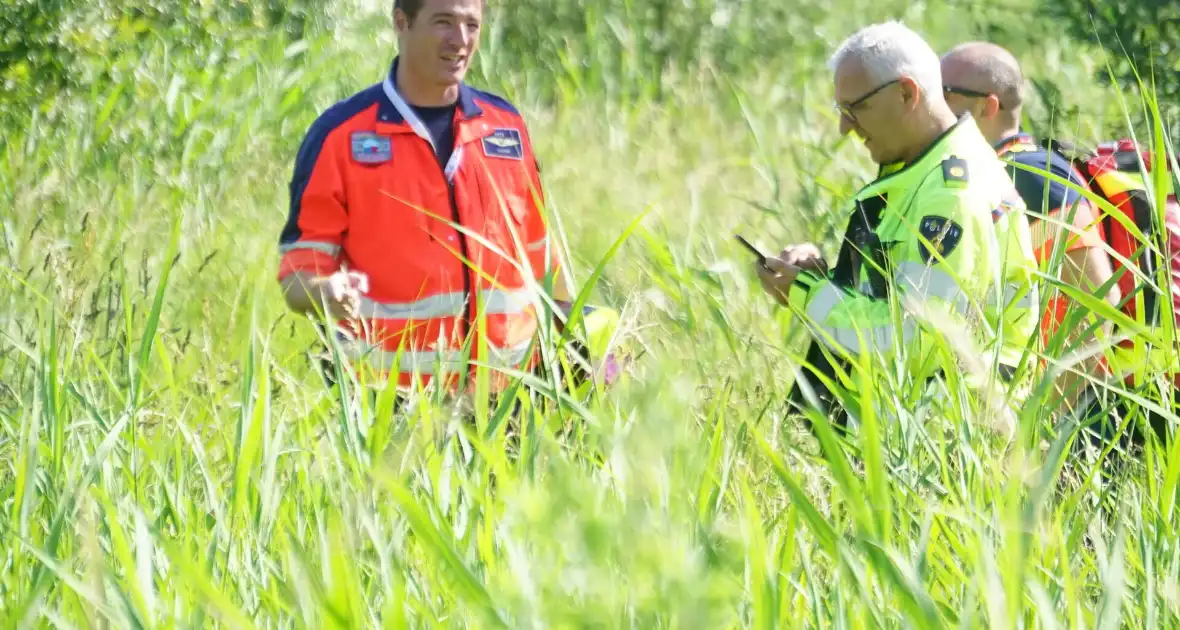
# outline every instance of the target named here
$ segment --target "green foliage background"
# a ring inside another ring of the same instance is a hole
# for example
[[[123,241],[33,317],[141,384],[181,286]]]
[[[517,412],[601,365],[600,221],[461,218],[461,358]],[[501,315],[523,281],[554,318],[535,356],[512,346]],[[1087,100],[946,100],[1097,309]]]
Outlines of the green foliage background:
[[[1045,11],[1048,16],[1066,26],[1066,32],[1081,41],[1102,45],[1116,53],[1111,60],[1112,73],[1100,75],[1101,80],[1128,88],[1135,87],[1141,77],[1144,83],[1152,85],[1162,103],[1175,104],[1180,97],[1180,55],[1176,54],[1180,42],[1180,4],[1170,0],[1096,1],[1092,0],[1067,0],[1047,4]]]
[[[254,39],[286,38],[292,41],[319,34],[332,26],[328,14],[329,3],[316,0],[226,0],[217,2],[174,0],[5,0],[0,15],[0,97],[7,107],[42,104],[64,88],[79,88],[96,82],[111,81],[117,72],[126,71],[126,57],[135,58],[142,49],[162,41],[173,50],[197,59],[233,48],[237,43]]]
[[[1031,129],[1093,140],[1127,132],[1117,93],[1094,79],[1106,66],[1099,46],[1045,9],[957,1],[533,0],[494,3],[472,80],[519,103],[536,138],[551,202],[579,285],[600,271],[590,297],[624,313],[624,340],[642,355],[624,382],[607,394],[557,406],[539,386],[511,442],[498,409],[467,426],[435,404],[393,415],[387,399],[324,389],[306,354],[315,337],[310,322],[285,312],[274,278],[293,155],[309,123],[328,105],[381,78],[394,52],[386,2],[6,2],[1,13],[0,278],[0,617],[4,627],[651,627],[1167,627],[1178,622],[1180,450],[1154,448],[1112,485],[1093,461],[1067,467],[1032,438],[1044,423],[1037,401],[1018,411],[1026,434],[1005,445],[978,429],[986,415],[959,392],[914,392],[888,365],[871,372],[855,402],[877,411],[848,453],[808,434],[783,405],[799,332],[758,290],[745,255],[728,236],[738,230],[766,248],[807,239],[833,248],[844,200],[874,171],[861,148],[837,135],[824,61],[835,42],[866,23],[897,16],[926,34],[939,51],[968,38],[991,37],[1017,51],[1038,87],[1028,116]]]
[[[486,45],[499,52],[515,73],[542,68],[549,75],[535,88],[546,97],[570,85],[624,99],[662,97],[667,73],[706,66],[727,77],[769,65],[810,71],[812,62],[828,53],[828,42],[845,30],[852,14],[866,22],[907,13],[939,28],[932,39],[957,40],[968,33],[1002,43],[1019,54],[1049,50],[1065,43],[1073,50],[1081,42],[1113,51],[1114,76],[1125,87],[1135,86],[1134,60],[1143,75],[1152,75],[1162,102],[1173,103],[1180,87],[1174,51],[1180,44],[1180,8],[1171,1],[1105,2],[1070,0],[1033,5],[1007,0],[985,3],[962,0],[905,5],[853,0],[839,3],[769,3],[750,0],[662,0],[570,3],[524,0],[510,3],[491,2],[492,14],[512,17],[498,21]],[[384,20],[389,8],[376,1],[331,2],[326,0],[191,2],[164,0],[95,1],[61,0],[5,0],[0,22],[0,96],[10,105],[36,104],[61,89],[109,79],[118,68],[118,59],[159,41],[186,55],[210,57],[249,40],[282,38],[291,41],[333,32],[340,12],[352,15],[357,3]],[[1089,69],[1100,79],[1109,78],[1104,67]],[[1065,85],[1040,78],[1043,84]]]

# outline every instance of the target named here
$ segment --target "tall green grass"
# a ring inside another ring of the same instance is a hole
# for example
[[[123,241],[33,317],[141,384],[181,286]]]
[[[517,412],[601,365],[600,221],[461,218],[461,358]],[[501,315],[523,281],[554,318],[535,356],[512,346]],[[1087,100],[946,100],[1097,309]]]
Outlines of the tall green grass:
[[[843,202],[873,170],[857,147],[836,137],[816,35],[801,33],[799,50],[735,74],[693,64],[638,78],[591,55],[574,71],[545,56],[527,71],[475,75],[521,92],[579,285],[598,275],[586,297],[625,312],[623,340],[642,354],[624,381],[604,395],[552,404],[553,384],[532,382],[531,403],[514,427],[499,407],[468,425],[446,405],[430,403],[394,414],[388,394],[325,388],[308,356],[316,335],[309,320],[286,313],[274,279],[292,155],[305,126],[325,105],[379,78],[388,61],[371,20],[353,37],[288,45],[261,40],[216,59],[191,59],[161,44],[119,61],[130,69],[119,83],[97,84],[5,135],[0,157],[3,246],[0,259],[0,535],[8,552],[0,563],[0,617],[12,627],[1116,627],[1167,627],[1177,620],[1176,497],[1180,452],[1157,449],[1111,484],[1096,461],[1064,468],[1069,435],[1040,444],[1044,418],[1032,404],[1019,411],[1021,437],[1009,442],[982,430],[977,402],[955,381],[936,392],[910,390],[898,376],[869,363],[852,404],[864,410],[859,434],[843,445],[818,416],[816,440],[783,403],[801,347],[798,327],[762,295],[743,252],[730,244],[735,230],[769,246],[815,239],[834,252]],[[597,71],[614,81],[665,82],[662,100],[597,93],[576,74]],[[565,93],[545,108],[528,87],[551,76]],[[831,15],[832,39],[852,29],[847,17]],[[620,62],[643,63],[644,50],[620,50]],[[933,2],[932,21],[951,9]]]

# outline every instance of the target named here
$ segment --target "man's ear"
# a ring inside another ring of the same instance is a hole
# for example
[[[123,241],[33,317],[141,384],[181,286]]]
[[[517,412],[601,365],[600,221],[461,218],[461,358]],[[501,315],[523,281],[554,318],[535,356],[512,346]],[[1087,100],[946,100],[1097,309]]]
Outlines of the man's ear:
[[[922,92],[916,81],[910,77],[906,76],[899,79],[899,84],[903,100],[903,104],[906,111],[911,111],[917,108],[922,99]]]
[[[399,34],[409,29],[411,25],[411,21],[404,11],[400,8],[396,8],[393,13],[393,17],[395,30]]]
[[[984,102],[983,117],[988,118],[994,117],[999,114],[1000,106],[1000,102],[997,96],[992,94],[986,98]]]

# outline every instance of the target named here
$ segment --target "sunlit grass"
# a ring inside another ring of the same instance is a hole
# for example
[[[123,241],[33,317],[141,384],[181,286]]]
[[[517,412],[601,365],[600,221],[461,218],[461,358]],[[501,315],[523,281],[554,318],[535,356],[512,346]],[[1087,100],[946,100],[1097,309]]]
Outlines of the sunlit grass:
[[[801,347],[798,328],[762,294],[733,231],[769,248],[800,240],[819,240],[830,254],[844,222],[839,207],[872,171],[854,145],[836,138],[821,71],[724,77],[708,71],[676,77],[683,89],[661,103],[568,97],[554,110],[524,103],[543,161],[545,179],[587,301],[623,312],[623,339],[639,358],[619,386],[582,400],[560,395],[554,381],[529,380],[529,403],[515,423],[499,407],[468,423],[446,405],[427,402],[394,415],[388,389],[371,396],[354,384],[328,390],[308,357],[316,337],[311,321],[285,313],[275,280],[277,235],[286,213],[286,184],[298,136],[321,107],[378,76],[387,61],[355,42],[328,56],[319,42],[293,48],[263,43],[213,67],[155,50],[139,60],[140,73],[9,133],[0,154],[3,245],[0,256],[0,536],[9,544],[0,569],[0,611],[14,627],[454,627],[1166,627],[1178,618],[1177,499],[1180,451],[1153,449],[1112,485],[1095,462],[1069,459],[1069,435],[1053,436],[1036,401],[1013,411],[1021,423],[1013,441],[987,432],[979,403],[956,379],[934,390],[908,387],[897,372],[868,362],[846,403],[861,412],[860,431],[843,445],[818,415],[814,437],[784,403]]]

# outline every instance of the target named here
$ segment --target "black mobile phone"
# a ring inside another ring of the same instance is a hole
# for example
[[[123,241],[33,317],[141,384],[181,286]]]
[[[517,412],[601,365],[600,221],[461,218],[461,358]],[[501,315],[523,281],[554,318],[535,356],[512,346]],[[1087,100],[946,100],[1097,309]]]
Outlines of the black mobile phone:
[[[734,234],[735,238],[749,251],[753,254],[761,265],[766,266],[767,257],[756,247],[740,235]]]

